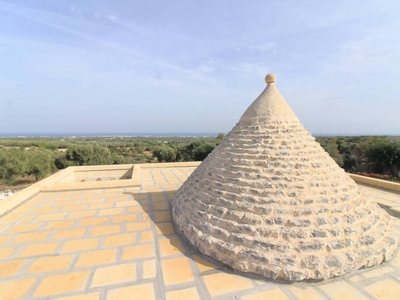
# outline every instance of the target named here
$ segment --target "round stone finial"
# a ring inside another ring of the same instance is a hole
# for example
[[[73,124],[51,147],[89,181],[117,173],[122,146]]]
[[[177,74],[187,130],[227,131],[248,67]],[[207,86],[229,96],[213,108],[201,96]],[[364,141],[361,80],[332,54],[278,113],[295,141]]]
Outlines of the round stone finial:
[[[274,83],[276,79],[276,75],[272,73],[268,74],[267,74],[265,78],[265,80],[267,84]]]

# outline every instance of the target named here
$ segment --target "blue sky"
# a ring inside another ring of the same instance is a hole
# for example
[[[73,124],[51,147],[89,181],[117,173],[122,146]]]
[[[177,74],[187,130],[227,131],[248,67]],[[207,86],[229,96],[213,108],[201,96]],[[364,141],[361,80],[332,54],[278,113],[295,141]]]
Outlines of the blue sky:
[[[87,0],[57,1],[35,0],[0,1],[0,133],[92,133],[229,132],[245,110],[265,87],[264,76],[270,72],[276,73],[279,90],[301,121],[311,133],[350,134],[400,134],[400,1],[319,1],[285,0],[279,1],[173,0],[169,1]]]

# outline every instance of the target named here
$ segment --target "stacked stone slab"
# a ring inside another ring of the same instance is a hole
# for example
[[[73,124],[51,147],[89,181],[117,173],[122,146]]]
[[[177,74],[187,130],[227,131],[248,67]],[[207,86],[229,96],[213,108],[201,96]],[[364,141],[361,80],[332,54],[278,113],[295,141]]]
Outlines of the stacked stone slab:
[[[240,271],[255,273],[269,278],[296,281],[311,279],[321,280],[344,274],[365,267],[372,267],[390,259],[397,251],[399,238],[389,215],[376,204],[361,193],[356,184],[321,147],[303,126],[278,91],[274,83],[276,77],[271,74],[266,77],[267,87],[245,112],[235,127],[197,168],[178,191],[172,203],[173,219],[179,231],[200,251]]]

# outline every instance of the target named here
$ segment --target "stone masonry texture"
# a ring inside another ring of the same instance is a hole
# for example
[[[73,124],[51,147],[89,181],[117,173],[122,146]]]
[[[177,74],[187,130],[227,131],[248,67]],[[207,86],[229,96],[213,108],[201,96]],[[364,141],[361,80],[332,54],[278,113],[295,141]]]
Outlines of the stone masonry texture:
[[[239,271],[254,273],[273,279],[282,279],[290,281],[321,280],[349,273],[360,268],[375,266],[393,257],[398,249],[399,237],[389,215],[360,191],[356,184],[321,147],[303,126],[278,91],[274,83],[274,78],[269,75],[266,79],[268,86],[246,111],[236,126],[198,167],[180,188],[172,202],[173,220],[182,235],[203,253]]]

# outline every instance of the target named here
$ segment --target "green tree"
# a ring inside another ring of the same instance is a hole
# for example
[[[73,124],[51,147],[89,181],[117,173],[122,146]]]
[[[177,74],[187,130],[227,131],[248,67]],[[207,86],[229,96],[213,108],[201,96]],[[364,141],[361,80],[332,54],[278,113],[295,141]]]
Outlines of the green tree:
[[[336,138],[324,137],[320,138],[317,138],[316,141],[320,143],[321,147],[334,159],[337,164],[341,167],[343,166],[343,158],[338,149],[337,140]]]
[[[182,162],[193,161],[192,154],[193,147],[193,143],[181,143],[178,147],[177,151],[176,160]]]
[[[156,157],[159,162],[171,162],[175,161],[176,157],[176,151],[170,147],[165,145],[161,145],[153,151],[153,155]]]
[[[359,160],[357,156],[353,154],[345,154],[343,157],[343,168],[347,171],[354,171],[357,167],[359,164]]]
[[[111,164],[114,162],[111,151],[107,148],[99,145],[96,143],[91,143],[87,145],[83,144],[84,145],[75,145],[69,148],[65,156],[66,161],[71,162],[76,165],[82,166],[87,165],[102,165]]]
[[[54,152],[46,149],[39,148],[37,149],[33,148],[26,151],[28,165],[27,168],[27,175],[34,175],[37,180],[46,176],[50,174],[56,170]]]
[[[343,159],[342,155],[339,152],[337,147],[330,147],[327,149],[326,150],[330,156],[334,159],[337,164],[341,167],[343,166]]]
[[[222,133],[218,133],[217,138],[216,138],[218,143],[220,143],[223,138],[224,138],[224,134]]]
[[[366,158],[368,163],[374,166],[378,172],[383,172],[387,171],[393,176],[399,178],[400,176],[400,143],[396,142],[384,141],[378,141],[378,142],[371,144],[367,147],[365,152]]]
[[[196,161],[201,161],[205,159],[212,151],[216,146],[216,144],[211,142],[205,141],[195,141],[193,143],[192,158]]]
[[[20,149],[0,149],[0,179],[3,179],[10,183],[14,182],[15,176],[21,176],[26,174],[27,167],[27,161],[25,151]]]

